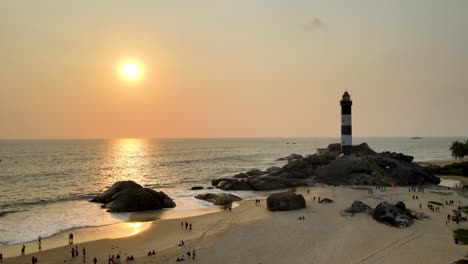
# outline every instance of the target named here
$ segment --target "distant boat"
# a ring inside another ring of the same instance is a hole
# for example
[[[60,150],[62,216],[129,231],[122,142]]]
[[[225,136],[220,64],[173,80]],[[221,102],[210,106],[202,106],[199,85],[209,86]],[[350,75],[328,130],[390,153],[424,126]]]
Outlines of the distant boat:
[[[421,137],[411,137],[411,139],[424,139]]]

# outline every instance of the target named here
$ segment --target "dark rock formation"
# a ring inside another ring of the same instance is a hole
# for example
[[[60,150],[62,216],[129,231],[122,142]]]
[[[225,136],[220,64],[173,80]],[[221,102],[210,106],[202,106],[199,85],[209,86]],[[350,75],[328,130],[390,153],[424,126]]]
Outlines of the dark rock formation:
[[[293,153],[286,157],[278,158],[277,161],[292,161],[302,159],[303,157],[302,155]]]
[[[430,172],[424,169],[417,164],[411,162],[413,157],[398,153],[376,153],[365,143],[353,147],[353,155],[347,156],[339,156],[341,144],[330,144],[328,153],[310,155],[303,157],[297,154],[290,154],[288,163],[281,168],[275,167],[270,168],[265,171],[253,170],[235,175],[234,178],[212,179],[212,185],[225,190],[271,190],[302,186],[308,186],[315,183],[322,183],[332,185],[385,185],[389,186],[395,184],[399,186],[426,184],[437,184],[441,181]]]
[[[406,206],[402,201],[398,201],[395,205],[395,207],[399,208],[401,211],[406,211]]]
[[[191,186],[191,190],[201,190],[205,188],[202,186],[193,186],[192,188]]]
[[[95,202],[104,203],[104,208],[108,208],[112,212],[127,212],[151,210],[166,208],[172,208],[176,206],[173,200],[163,192],[158,192],[148,188],[143,188],[142,186],[131,181],[121,181],[115,183],[113,186],[103,193],[92,199],[91,202]]]
[[[235,201],[239,201],[243,199],[239,197],[228,193],[206,193],[204,194],[200,194],[195,196],[195,198],[207,201],[215,204],[216,205],[226,205],[230,204]]]
[[[374,210],[373,215],[373,219],[379,222],[388,224],[394,227],[407,227],[411,225],[414,221],[410,213],[402,210],[394,205],[390,204],[386,202],[381,202]]]
[[[267,209],[270,211],[280,211],[295,210],[305,208],[306,204],[305,200],[303,196],[299,194],[295,194],[294,192],[290,191],[287,192],[271,194],[267,199]]]
[[[343,211],[352,215],[353,215],[357,213],[364,213],[369,214],[369,215],[373,213],[373,209],[371,207],[364,203],[360,201],[354,201],[352,206]]]
[[[334,203],[334,201],[328,198],[324,198],[320,200],[319,203]]]

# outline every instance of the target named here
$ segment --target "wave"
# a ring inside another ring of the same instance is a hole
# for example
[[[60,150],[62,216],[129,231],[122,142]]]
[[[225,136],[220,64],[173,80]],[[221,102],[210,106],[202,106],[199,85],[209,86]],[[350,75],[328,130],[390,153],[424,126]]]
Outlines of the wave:
[[[95,196],[99,194],[97,193],[89,193],[87,194],[77,195],[66,197],[60,197],[49,199],[44,199],[32,201],[23,201],[1,205],[0,204],[0,209],[14,208],[19,207],[23,208],[25,206],[43,205],[46,204],[62,202],[81,200],[89,200],[93,198]],[[25,210],[13,210],[9,211],[4,211],[7,213],[2,214],[0,212],[0,217],[5,215],[8,213],[20,212]]]

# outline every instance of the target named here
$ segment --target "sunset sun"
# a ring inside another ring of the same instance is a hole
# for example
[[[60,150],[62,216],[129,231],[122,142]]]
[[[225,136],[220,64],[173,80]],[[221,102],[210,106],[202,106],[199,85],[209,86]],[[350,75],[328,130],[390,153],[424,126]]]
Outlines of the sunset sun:
[[[143,72],[143,68],[139,62],[135,61],[125,61],[121,63],[120,64],[118,69],[119,73],[119,74],[123,80],[130,81],[137,81],[141,79]]]

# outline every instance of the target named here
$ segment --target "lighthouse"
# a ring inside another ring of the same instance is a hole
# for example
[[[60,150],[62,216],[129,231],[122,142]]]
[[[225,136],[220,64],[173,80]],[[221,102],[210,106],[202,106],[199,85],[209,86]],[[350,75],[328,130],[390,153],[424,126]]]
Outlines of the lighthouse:
[[[340,102],[341,108],[341,153],[345,155],[349,155],[351,153],[352,141],[352,137],[351,114],[351,110],[352,102],[349,93],[345,91]]]

